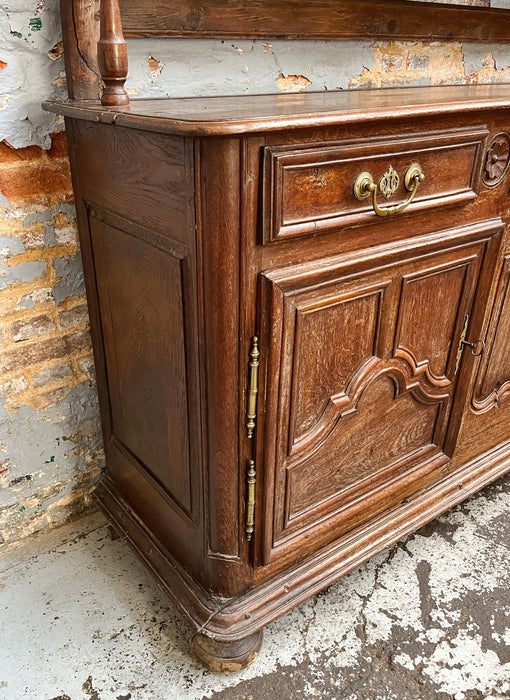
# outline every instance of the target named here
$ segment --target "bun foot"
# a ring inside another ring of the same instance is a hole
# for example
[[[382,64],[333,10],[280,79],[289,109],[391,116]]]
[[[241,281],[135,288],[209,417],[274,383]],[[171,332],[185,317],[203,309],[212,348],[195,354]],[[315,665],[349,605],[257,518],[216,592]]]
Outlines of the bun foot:
[[[107,525],[107,530],[108,536],[111,541],[114,541],[120,538],[120,533],[111,525]]]
[[[262,630],[237,642],[221,642],[215,641],[200,634],[196,634],[191,641],[191,649],[201,662],[212,672],[226,674],[238,672],[250,665],[257,657],[262,646],[263,634]]]

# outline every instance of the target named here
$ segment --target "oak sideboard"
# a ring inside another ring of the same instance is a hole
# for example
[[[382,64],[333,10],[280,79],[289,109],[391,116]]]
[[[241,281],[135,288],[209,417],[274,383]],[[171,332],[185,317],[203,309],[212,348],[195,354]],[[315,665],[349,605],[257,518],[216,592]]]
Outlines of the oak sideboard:
[[[79,101],[46,106],[65,113],[89,302],[108,467],[96,494],[117,529],[125,535],[196,632],[193,649],[209,667],[223,672],[242,668],[257,655],[265,625],[510,469],[510,173],[510,86],[498,85],[133,101],[114,107]]]

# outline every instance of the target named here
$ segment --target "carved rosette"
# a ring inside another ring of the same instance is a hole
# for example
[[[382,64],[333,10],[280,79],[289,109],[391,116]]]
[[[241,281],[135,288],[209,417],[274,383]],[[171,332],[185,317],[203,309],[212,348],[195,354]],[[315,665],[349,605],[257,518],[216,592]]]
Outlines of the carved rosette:
[[[483,178],[484,184],[488,187],[494,187],[498,185],[506,174],[510,164],[510,138],[509,134],[505,132],[500,132],[490,142],[487,150],[484,167]]]

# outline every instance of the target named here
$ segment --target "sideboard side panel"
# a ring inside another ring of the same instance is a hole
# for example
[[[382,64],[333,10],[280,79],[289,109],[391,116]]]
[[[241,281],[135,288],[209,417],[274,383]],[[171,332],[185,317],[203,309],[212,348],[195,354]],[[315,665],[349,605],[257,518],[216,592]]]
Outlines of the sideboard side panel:
[[[192,202],[193,162],[186,140],[76,121],[69,124],[70,151],[79,216],[79,224],[98,377],[107,463],[106,486],[140,518],[168,551],[200,580],[204,560],[200,398],[200,379],[198,365],[198,330],[196,250]]]

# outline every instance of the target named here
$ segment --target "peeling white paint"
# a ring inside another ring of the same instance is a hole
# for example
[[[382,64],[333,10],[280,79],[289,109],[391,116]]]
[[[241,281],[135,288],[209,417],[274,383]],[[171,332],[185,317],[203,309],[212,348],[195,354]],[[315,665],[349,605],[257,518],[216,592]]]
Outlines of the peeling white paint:
[[[510,543],[504,534],[494,538],[496,521],[510,528],[510,478],[471,498],[468,504],[442,517],[428,528],[376,558],[266,628],[262,653],[254,665],[234,676],[217,676],[206,671],[188,653],[191,632],[122,540],[111,542],[102,527],[85,537],[56,545],[54,550],[4,572],[5,589],[0,591],[0,603],[6,611],[3,621],[12,642],[0,648],[0,700],[47,700],[59,693],[81,698],[84,681],[89,678],[99,700],[114,700],[130,691],[136,700],[202,700],[232,689],[229,698],[266,697],[247,683],[284,673],[288,687],[297,684],[296,700],[318,697],[324,698],[400,700],[416,697],[429,700],[442,693],[457,700],[480,697],[502,700],[510,693],[510,661],[501,660],[494,649],[489,649],[477,616],[491,590],[490,633],[503,655],[510,639]],[[416,572],[418,563],[425,562],[431,598],[424,597]],[[423,618],[423,605],[429,603],[445,613]]]

